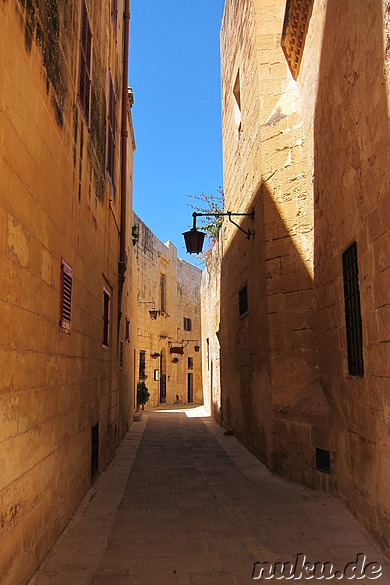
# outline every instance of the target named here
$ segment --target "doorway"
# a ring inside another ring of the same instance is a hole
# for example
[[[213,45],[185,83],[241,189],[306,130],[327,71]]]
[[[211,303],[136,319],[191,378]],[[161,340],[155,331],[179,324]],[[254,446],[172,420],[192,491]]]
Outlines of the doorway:
[[[188,403],[192,403],[193,401],[193,373],[188,373],[188,384],[187,401]]]
[[[161,351],[160,358],[160,403],[166,403],[166,351],[164,347]]]

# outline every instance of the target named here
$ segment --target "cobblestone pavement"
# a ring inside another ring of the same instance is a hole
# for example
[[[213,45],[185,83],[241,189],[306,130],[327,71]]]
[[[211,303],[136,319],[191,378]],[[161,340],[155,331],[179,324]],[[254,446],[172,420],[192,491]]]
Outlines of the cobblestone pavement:
[[[390,585],[389,566],[341,503],[333,497],[291,483],[273,475],[233,437],[224,435],[223,430],[207,416],[197,417],[204,410],[200,408],[186,411],[157,410],[143,416],[142,421],[133,424],[107,471],[103,473],[45,562],[29,585],[238,585],[260,582],[276,582],[276,576],[269,581],[252,579],[255,562],[295,562],[298,553],[305,554],[309,562],[332,562],[340,572],[361,553],[366,556],[366,562],[381,563],[383,575],[374,581],[366,577],[356,582]],[[298,569],[293,583],[301,584],[318,581],[300,578]],[[329,582],[354,582],[339,574]],[[260,576],[258,565],[253,576]],[[349,566],[349,577],[354,574]]]

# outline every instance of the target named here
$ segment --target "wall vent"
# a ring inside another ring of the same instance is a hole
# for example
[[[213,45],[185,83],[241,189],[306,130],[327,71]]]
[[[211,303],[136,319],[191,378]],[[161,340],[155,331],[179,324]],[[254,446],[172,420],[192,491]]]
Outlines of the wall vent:
[[[316,470],[320,471],[324,473],[330,474],[330,453],[328,450],[324,450],[319,448],[316,448]]]

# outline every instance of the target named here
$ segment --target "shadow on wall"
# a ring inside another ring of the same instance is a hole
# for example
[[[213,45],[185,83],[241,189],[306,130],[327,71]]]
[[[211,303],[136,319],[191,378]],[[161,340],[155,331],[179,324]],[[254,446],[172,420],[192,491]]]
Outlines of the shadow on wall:
[[[221,272],[221,378],[223,422],[234,429],[241,441],[272,469],[296,481],[315,487],[328,487],[329,476],[323,477],[315,469],[315,447],[329,450],[331,446],[331,414],[317,380],[317,357],[313,278],[296,244],[307,240],[308,234],[299,225],[300,198],[292,192],[290,199],[276,204],[267,186],[263,183],[246,210],[255,209],[255,238],[248,241],[240,231],[234,231],[230,243],[225,249]],[[248,310],[240,316],[239,291],[247,285]],[[286,227],[282,214],[288,207],[290,231]],[[291,209],[295,209],[296,220],[291,221]],[[253,227],[247,219],[243,227]]]
[[[388,458],[390,443],[387,422],[390,415],[388,384],[390,362],[386,342],[389,338],[389,270],[389,216],[390,158],[389,143],[388,96],[386,92],[384,45],[390,47],[389,38],[383,42],[383,8],[389,25],[390,2],[353,0],[341,3],[337,0],[328,0],[324,37],[320,62],[318,94],[314,120],[315,202],[315,285],[318,297],[319,363],[321,384],[334,413],[338,450],[336,463],[339,492],[355,514],[376,537],[386,549],[390,550],[390,508]],[[348,376],[342,272],[342,253],[355,240],[357,244],[363,330],[364,378]]]

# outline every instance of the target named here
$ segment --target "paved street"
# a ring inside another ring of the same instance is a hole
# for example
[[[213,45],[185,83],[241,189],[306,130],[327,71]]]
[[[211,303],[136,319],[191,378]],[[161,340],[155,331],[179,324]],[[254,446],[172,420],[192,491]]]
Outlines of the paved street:
[[[390,572],[383,558],[342,505],[334,498],[291,483],[273,475],[231,436],[225,436],[223,430],[206,415],[201,407],[184,411],[157,410],[143,416],[141,422],[134,422],[110,466],[99,478],[44,564],[29,585],[208,585],[243,585],[261,581],[251,578],[255,562],[295,561],[297,554],[304,553],[310,562],[333,562],[335,570],[341,570],[360,553],[366,554],[366,562],[381,563],[384,575],[375,581],[365,578],[358,582],[390,584]],[[297,578],[293,583],[307,583],[311,581]],[[339,576],[339,582],[348,580]]]

